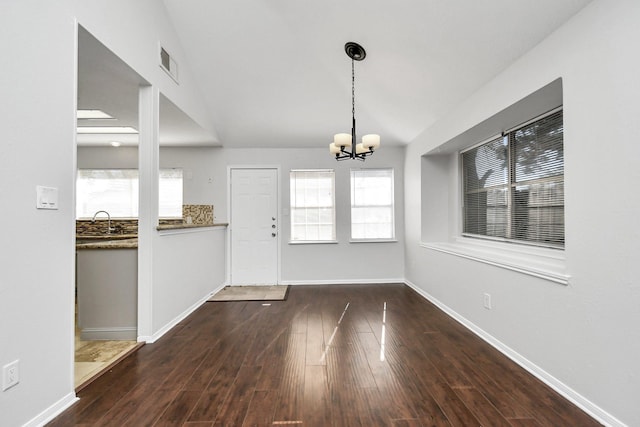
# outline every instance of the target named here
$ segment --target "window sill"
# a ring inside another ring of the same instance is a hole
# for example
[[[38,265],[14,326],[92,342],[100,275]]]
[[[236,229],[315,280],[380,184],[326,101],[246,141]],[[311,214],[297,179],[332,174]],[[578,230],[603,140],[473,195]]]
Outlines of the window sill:
[[[297,245],[316,244],[336,244],[339,242],[336,240],[324,240],[322,241],[289,241],[288,243],[291,245]]]
[[[564,251],[544,248],[521,247],[517,245],[492,242],[478,241],[466,238],[459,238],[453,242],[421,242],[420,246],[425,248],[452,255],[536,277],[564,285],[569,285],[570,275],[566,274]]]
[[[349,243],[397,243],[398,241],[399,240],[393,239],[351,239],[350,238]]]

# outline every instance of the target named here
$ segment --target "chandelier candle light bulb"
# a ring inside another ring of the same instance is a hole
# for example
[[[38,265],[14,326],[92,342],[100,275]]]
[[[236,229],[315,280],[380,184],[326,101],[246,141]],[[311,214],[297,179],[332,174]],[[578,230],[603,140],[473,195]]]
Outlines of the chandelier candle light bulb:
[[[380,136],[376,134],[367,134],[369,135],[364,135],[362,138],[362,144],[367,150],[371,149],[373,151],[377,149],[380,145]]]

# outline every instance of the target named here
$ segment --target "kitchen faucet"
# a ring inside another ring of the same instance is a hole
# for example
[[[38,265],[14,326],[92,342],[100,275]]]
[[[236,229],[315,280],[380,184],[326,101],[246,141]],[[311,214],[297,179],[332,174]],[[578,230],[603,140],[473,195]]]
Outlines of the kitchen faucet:
[[[94,223],[95,223],[96,217],[99,213],[104,213],[107,215],[108,219],[108,223],[107,234],[110,234],[113,230],[111,226],[111,219],[110,215],[107,211],[103,210],[98,210],[94,215],[91,222]]]

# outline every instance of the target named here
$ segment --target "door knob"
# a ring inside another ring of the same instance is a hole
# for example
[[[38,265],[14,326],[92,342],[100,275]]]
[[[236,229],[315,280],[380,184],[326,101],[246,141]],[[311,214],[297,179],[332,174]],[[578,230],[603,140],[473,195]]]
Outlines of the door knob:
[[[272,237],[275,237],[276,235],[276,234],[274,231],[272,234]]]
[[[274,217],[272,217],[272,220],[274,221],[277,219]]]
[[[274,228],[275,230],[276,226],[275,224],[271,226],[273,227],[271,228]]]

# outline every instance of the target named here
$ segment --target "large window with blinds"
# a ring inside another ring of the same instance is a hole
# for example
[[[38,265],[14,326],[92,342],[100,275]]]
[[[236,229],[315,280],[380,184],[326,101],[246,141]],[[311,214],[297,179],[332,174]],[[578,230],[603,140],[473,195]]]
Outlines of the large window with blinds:
[[[336,237],[335,216],[335,172],[329,168],[319,170],[291,170],[290,175],[290,198],[291,220],[291,242],[326,242],[335,241]]]
[[[564,162],[563,139],[563,112],[558,109],[461,153],[463,181],[463,234],[467,236],[496,239],[557,248],[564,248]]]

